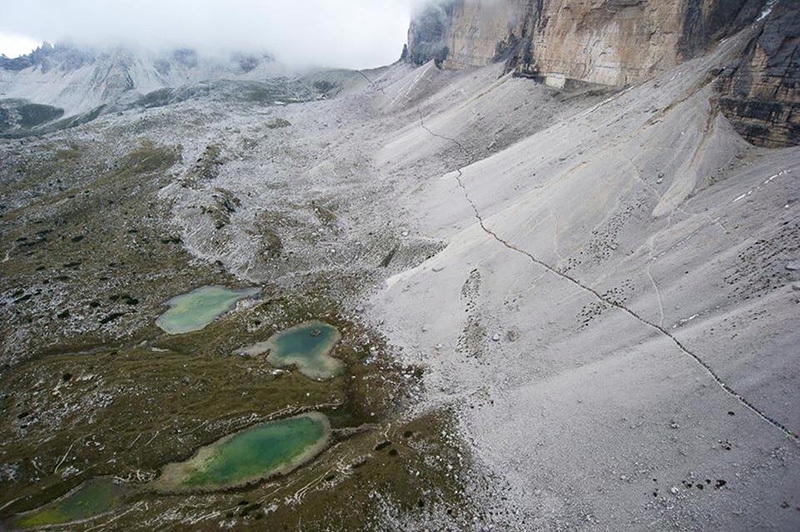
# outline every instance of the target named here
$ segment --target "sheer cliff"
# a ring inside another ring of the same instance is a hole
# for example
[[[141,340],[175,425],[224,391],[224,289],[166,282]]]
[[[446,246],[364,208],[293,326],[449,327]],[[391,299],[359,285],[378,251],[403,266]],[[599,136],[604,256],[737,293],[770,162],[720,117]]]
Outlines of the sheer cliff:
[[[766,146],[797,145],[798,139],[797,84],[800,80],[797,65],[798,33],[800,4],[790,0],[683,0],[674,3],[655,0],[449,0],[430,5],[415,16],[409,32],[409,48],[405,56],[418,64],[434,59],[446,68],[459,69],[505,61],[507,71],[542,81],[558,88],[577,82],[616,86],[629,85],[651,77],[708,51],[721,40],[754,23],[757,27],[745,57],[725,70],[719,85],[722,110],[743,136],[753,143]]]
[[[740,62],[727,69],[720,82],[720,106],[738,132],[752,143],[763,146],[790,146],[800,144],[800,94],[798,87],[800,80],[800,2],[787,1],[778,3],[765,19]]]
[[[509,59],[509,67],[524,75],[551,76],[609,85],[623,85],[674,66],[681,61],[706,51],[711,43],[730,34],[756,19],[767,4],[767,0],[682,0],[677,4],[653,0],[452,0],[429,6],[416,16],[409,34],[409,52],[419,62],[443,55],[444,66],[455,68],[483,66],[493,61]]]

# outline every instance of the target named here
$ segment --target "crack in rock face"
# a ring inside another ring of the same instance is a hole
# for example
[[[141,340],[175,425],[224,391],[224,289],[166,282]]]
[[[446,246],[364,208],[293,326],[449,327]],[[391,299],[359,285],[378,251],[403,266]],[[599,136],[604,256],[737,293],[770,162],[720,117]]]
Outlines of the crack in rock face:
[[[473,212],[482,230],[509,250],[523,255],[536,265],[541,267],[557,277],[567,281],[589,293],[605,304],[618,309],[624,312],[645,326],[670,339],[679,350],[693,360],[729,395],[745,406],[763,420],[793,439],[798,440],[800,436],[778,421],[761,411],[747,399],[735,391],[718,376],[710,366],[661,325],[650,322],[626,306],[604,296],[592,288],[573,277],[554,268],[548,264],[538,259],[533,255],[501,237],[494,231],[488,227],[475,204],[470,198],[468,191],[462,180],[463,176],[462,171],[459,167],[455,178]],[[424,117],[420,123],[422,128],[431,135],[451,142],[468,157],[470,153],[461,143],[454,139],[434,133],[424,123]]]

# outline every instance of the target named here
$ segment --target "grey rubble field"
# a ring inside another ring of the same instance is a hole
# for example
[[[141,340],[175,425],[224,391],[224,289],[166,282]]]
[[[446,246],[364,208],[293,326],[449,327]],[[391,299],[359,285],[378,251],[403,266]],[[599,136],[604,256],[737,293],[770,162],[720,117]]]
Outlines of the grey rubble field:
[[[3,372],[10,379],[20,364],[91,336],[96,344],[138,342],[149,332],[163,302],[190,285],[194,267],[206,280],[268,285],[276,295],[300,289],[309,279],[325,283],[348,315],[383,335],[401,363],[425,368],[422,387],[404,407],[404,420],[444,409],[455,413],[454,428],[471,463],[459,480],[475,511],[451,518],[440,506],[422,514],[402,510],[378,489],[375,528],[605,530],[791,530],[800,526],[800,448],[793,433],[800,430],[800,346],[798,273],[786,266],[800,259],[800,149],[757,149],[742,140],[716,108],[713,75],[746,41],[741,35],[730,39],[712,54],[625,90],[558,91],[503,74],[500,65],[461,72],[403,65],[337,78],[347,86],[334,98],[287,105],[187,100],[155,109],[133,109],[41,138],[1,141],[3,165],[7,169],[39,152],[79,151],[84,170],[61,175],[64,190],[87,186],[137,147],[169,147],[181,155],[175,164],[155,166],[158,178],[127,183],[119,195],[150,187],[149,205],[129,205],[134,221],[170,237],[187,251],[171,270],[146,272],[135,284],[138,310],[97,326],[98,315],[76,307],[124,281],[112,277],[84,279],[81,287],[57,280],[42,286],[44,273],[17,272],[3,279]],[[3,173],[3,234],[14,235],[73,200],[45,177],[16,179]],[[5,239],[4,269],[24,259],[26,241]],[[147,283],[175,271],[168,293],[152,293]],[[150,520],[148,525],[206,525],[183,514],[186,521]],[[119,247],[143,246],[142,261],[151,243],[120,239]],[[66,322],[54,316],[55,310],[70,312]]]
[[[405,346],[405,356],[429,364],[429,400],[460,404],[462,433],[481,463],[510,482],[511,499],[533,528],[610,530],[677,527],[681,529],[791,529],[799,523],[797,439],[785,433],[799,427],[797,295],[788,265],[800,251],[798,224],[798,149],[760,151],[745,144],[716,110],[707,73],[738,48],[736,38],[714,54],[555,120],[554,124],[489,157],[475,156],[473,129],[460,126],[477,113],[485,93],[405,127],[376,157],[388,167],[448,152],[454,157],[448,172],[408,196],[419,231],[449,241],[448,247],[429,261],[389,279],[385,290],[374,295],[375,313],[384,317],[391,342]],[[496,124],[524,119],[500,108]]]

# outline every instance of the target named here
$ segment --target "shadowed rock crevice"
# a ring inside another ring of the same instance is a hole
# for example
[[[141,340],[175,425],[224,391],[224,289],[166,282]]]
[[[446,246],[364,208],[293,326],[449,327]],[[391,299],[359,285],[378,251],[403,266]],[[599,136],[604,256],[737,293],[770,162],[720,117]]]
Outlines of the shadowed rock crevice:
[[[757,18],[767,4],[769,0],[689,0],[686,4],[682,34],[678,43],[678,49],[684,59],[690,59],[708,51],[711,46],[717,41],[740,30]]]

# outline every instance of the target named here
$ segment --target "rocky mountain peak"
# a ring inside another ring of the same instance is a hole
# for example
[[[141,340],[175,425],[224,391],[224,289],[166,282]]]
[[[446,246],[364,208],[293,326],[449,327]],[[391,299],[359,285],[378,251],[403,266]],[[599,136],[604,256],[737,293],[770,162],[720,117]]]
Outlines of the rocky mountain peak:
[[[80,113],[130,97],[132,93],[143,95],[155,90],[205,81],[226,80],[262,80],[285,74],[287,70],[266,53],[237,52],[216,56],[204,55],[192,49],[182,48],[166,51],[154,51],[123,46],[105,47],[89,47],[63,43],[52,45],[46,43],[28,55],[12,59],[0,57],[0,99],[24,99],[65,109],[68,114]]]

